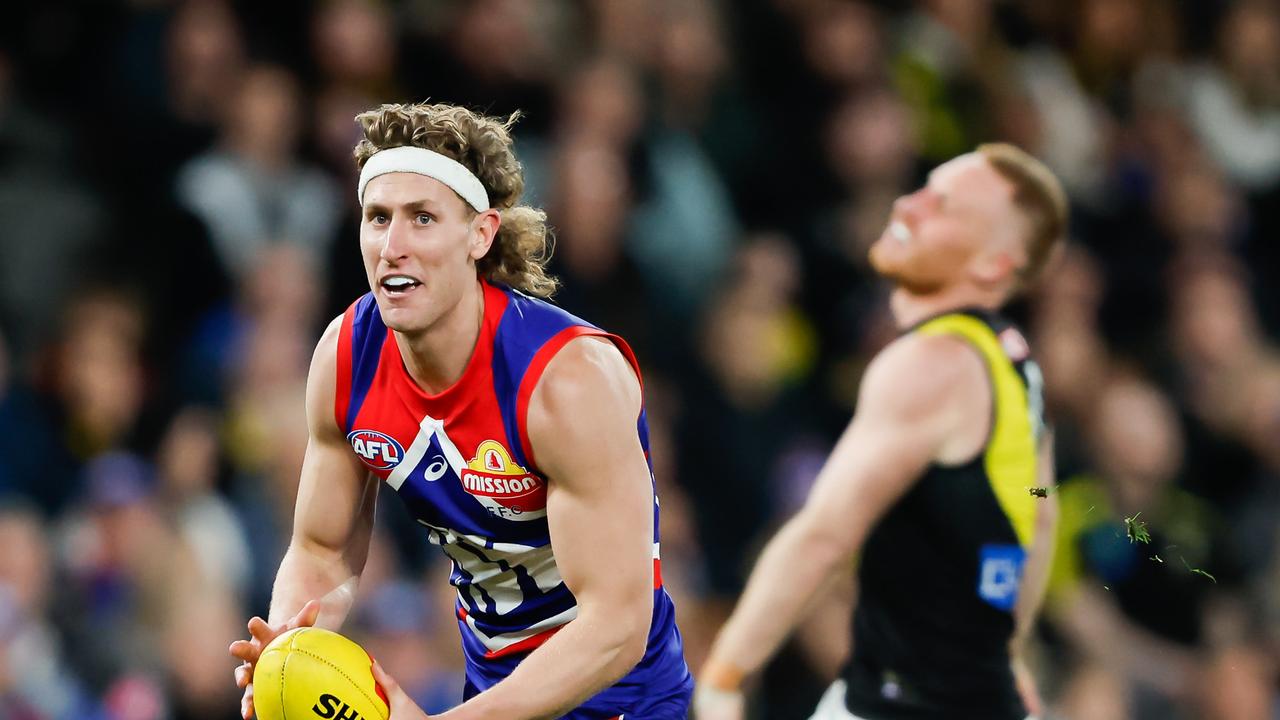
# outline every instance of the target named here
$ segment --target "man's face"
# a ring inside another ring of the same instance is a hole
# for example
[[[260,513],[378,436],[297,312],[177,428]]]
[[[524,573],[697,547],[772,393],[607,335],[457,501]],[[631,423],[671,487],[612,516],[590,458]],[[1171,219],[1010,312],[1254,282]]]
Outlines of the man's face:
[[[398,332],[412,334],[426,330],[457,304],[466,288],[476,281],[475,261],[487,252],[491,238],[479,229],[480,218],[452,189],[435,179],[413,173],[391,173],[374,178],[366,185],[360,234],[360,244],[368,280],[385,324]]]
[[[931,294],[964,280],[998,281],[1016,269],[1018,262],[1007,250],[1016,247],[1022,221],[1013,205],[1011,184],[996,172],[981,155],[970,153],[944,163],[931,173],[924,187],[895,201],[888,226],[870,250],[871,264],[878,273],[914,294]]]

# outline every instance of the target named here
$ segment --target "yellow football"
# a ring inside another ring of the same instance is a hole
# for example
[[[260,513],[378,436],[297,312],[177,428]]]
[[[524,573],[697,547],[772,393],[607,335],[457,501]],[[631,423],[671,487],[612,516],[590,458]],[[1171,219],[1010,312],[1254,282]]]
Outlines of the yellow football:
[[[320,628],[304,627],[284,633],[272,641],[263,651],[256,665],[253,677],[255,714],[259,720],[388,720],[389,710],[383,691],[373,679],[371,657],[361,646],[340,634]]]

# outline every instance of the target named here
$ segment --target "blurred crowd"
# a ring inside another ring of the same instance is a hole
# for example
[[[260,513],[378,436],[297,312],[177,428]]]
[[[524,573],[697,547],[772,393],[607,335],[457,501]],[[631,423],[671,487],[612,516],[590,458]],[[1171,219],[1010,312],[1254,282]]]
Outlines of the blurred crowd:
[[[1072,237],[1041,287],[1010,310],[1034,338],[1056,436],[1062,519],[1050,593],[1031,657],[1052,719],[1262,720],[1280,715],[1280,4],[1266,0],[409,0],[391,1],[47,0],[6,4],[0,12],[0,717],[18,720],[231,718],[239,705],[226,645],[268,606],[273,575],[287,543],[306,431],[302,397],[311,350],[324,324],[368,288],[356,247],[354,114],[387,101],[444,100],[500,114],[524,111],[516,133],[533,203],[547,208],[558,239],[552,268],[565,283],[557,303],[631,340],[644,367],[663,517],[664,567],[695,672],[764,538],[797,506],[851,412],[861,369],[896,333],[864,253],[883,228],[891,202],[937,164],[986,140],[1012,140],[1052,165],[1073,200]],[[459,701],[461,664],[445,565],[388,494],[349,630],[432,712]],[[845,652],[849,589],[818,601],[810,621],[753,690],[758,719],[805,718]]]

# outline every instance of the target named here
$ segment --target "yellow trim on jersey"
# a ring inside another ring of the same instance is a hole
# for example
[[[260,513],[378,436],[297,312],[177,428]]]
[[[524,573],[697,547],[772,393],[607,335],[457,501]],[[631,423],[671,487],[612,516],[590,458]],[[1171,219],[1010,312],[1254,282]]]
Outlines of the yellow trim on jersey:
[[[993,424],[984,452],[984,465],[987,477],[1000,507],[1009,520],[1021,545],[1028,549],[1034,538],[1036,499],[1029,491],[1037,482],[1037,445],[1024,382],[991,327],[980,319],[965,314],[947,314],[929,321],[920,326],[917,331],[926,335],[953,335],[961,337],[977,349],[983,358],[992,384],[994,409]]]
[[[1050,572],[1046,598],[1051,605],[1064,603],[1086,575],[1085,562],[1081,551],[1080,538],[1095,526],[1120,521],[1113,514],[1110,499],[1105,489],[1105,484],[1098,478],[1086,474],[1073,477],[1060,485],[1058,490],[1059,516],[1054,556]]]

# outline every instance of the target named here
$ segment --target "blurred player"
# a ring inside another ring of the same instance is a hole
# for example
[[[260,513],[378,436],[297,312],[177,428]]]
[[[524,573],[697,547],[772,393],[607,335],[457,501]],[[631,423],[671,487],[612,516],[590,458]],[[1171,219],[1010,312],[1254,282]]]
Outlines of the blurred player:
[[[1021,334],[996,312],[1037,274],[1066,227],[1066,201],[1059,183],[1043,165],[1015,147],[986,144],[933,170],[925,187],[895,202],[888,227],[870,250],[872,267],[895,284],[890,306],[904,334],[875,357],[862,380],[855,417],[833,451],[802,510],[784,526],[763,551],[737,607],[716,640],[701,675],[695,706],[698,720],[741,719],[744,709],[741,682],[765,664],[796,625],[805,621],[808,603],[832,578],[857,566],[859,593],[853,620],[853,654],[819,705],[813,718],[1022,720],[1039,709],[1034,686],[1018,658],[1019,645],[1040,605],[1052,552],[1055,499],[1046,489],[1052,482],[1051,444],[1043,430],[1040,373]]]
[[[468,718],[685,719],[692,687],[672,609],[659,575],[657,510],[638,367],[626,343],[541,300],[556,287],[541,267],[548,251],[544,212],[517,204],[525,185],[506,124],[451,105],[388,105],[358,116],[365,136],[356,148],[362,216],[360,246],[371,290],[331,324],[318,343],[308,381],[307,408],[310,438],[299,489],[292,541],[277,574],[269,620],[250,620],[251,639],[233,643],[246,718],[252,713],[251,670],[263,646],[286,628],[314,623],[336,629],[348,613],[367,554],[377,488],[384,482],[402,498],[429,538],[449,556],[467,673],[464,704],[437,717],[459,720]],[[389,676],[377,669],[396,720],[426,717]]]

